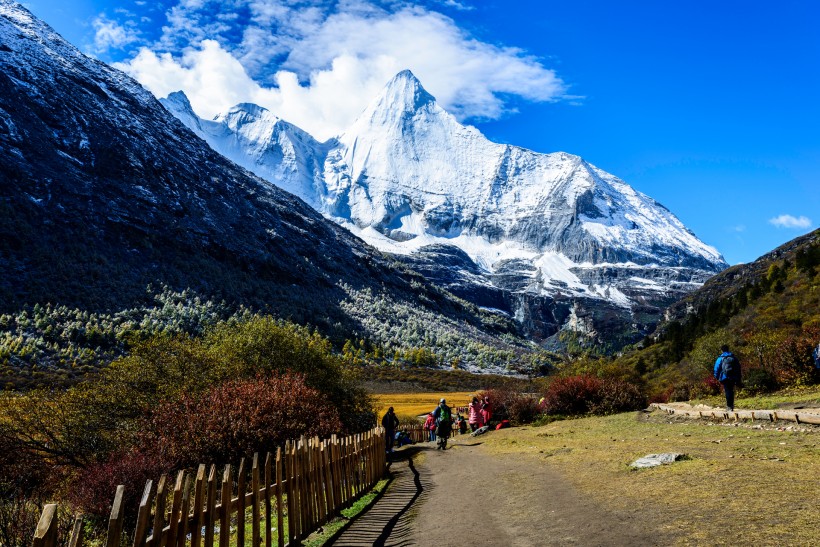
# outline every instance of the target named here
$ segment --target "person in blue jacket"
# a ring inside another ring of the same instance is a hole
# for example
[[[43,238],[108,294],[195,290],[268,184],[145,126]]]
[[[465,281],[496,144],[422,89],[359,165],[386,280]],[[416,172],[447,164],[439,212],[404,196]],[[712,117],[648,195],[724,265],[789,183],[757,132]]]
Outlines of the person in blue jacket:
[[[741,386],[741,377],[740,362],[734,354],[729,349],[727,345],[721,347],[721,354],[717,359],[715,363],[713,372],[714,376],[723,386],[726,398],[727,407],[727,411],[733,412],[734,404],[735,386]]]

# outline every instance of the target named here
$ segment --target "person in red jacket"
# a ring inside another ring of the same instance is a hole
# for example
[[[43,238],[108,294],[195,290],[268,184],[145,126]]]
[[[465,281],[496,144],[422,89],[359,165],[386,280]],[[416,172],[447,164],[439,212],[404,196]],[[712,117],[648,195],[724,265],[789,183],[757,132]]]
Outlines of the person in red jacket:
[[[484,425],[483,418],[481,411],[481,404],[477,397],[473,397],[472,402],[468,406],[468,423],[472,432],[475,431]]]
[[[432,412],[428,413],[428,414],[424,424],[424,428],[428,433],[428,437],[430,442],[436,442],[436,436],[435,432],[436,426],[435,420]]]
[[[492,415],[492,406],[488,396],[484,396],[481,407],[481,411],[484,423],[484,425],[489,425]]]

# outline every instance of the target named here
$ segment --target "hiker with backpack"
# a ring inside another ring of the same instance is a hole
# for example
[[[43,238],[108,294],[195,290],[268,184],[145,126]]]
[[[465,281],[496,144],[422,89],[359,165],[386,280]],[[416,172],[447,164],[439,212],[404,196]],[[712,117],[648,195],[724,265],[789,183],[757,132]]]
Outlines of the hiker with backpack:
[[[715,363],[713,372],[714,376],[723,386],[726,398],[727,408],[727,412],[733,412],[734,408],[734,404],[735,386],[742,387],[740,362],[736,356],[730,351],[727,345],[721,347],[721,354],[717,359]]]
[[[446,448],[447,440],[451,433],[452,429],[452,415],[450,407],[446,404],[446,400],[442,397],[438,406],[433,413],[436,425],[436,435],[438,439],[437,449],[445,450]]]

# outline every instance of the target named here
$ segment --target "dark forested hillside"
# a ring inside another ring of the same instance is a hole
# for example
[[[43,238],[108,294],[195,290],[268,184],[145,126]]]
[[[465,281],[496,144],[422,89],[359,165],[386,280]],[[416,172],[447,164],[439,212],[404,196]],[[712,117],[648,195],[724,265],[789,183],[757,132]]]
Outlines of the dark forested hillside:
[[[7,313],[4,323],[12,329],[10,346],[29,336],[41,337],[45,345],[61,343],[54,331],[69,332],[58,324],[48,333],[38,331],[61,317],[92,314],[102,324],[123,311],[151,307],[156,294],[145,290],[150,285],[180,292],[189,289],[206,300],[224,301],[231,310],[244,306],[318,328],[336,343],[361,336],[388,347],[430,346],[446,362],[460,356],[466,365],[501,367],[527,349],[510,320],[499,320],[425,282],[421,276],[399,265],[324,218],[299,199],[255,177],[213,151],[172,116],[143,87],[120,72],[85,56],[19,5],[6,2],[0,20],[0,284],[0,313]],[[30,324],[22,313],[33,315],[36,304],[42,305],[39,324]]]
[[[745,371],[747,390],[768,390],[779,386],[809,383],[819,379],[812,358],[812,350],[820,341],[820,229],[789,242],[749,264],[735,266],[713,277],[699,290],[689,295],[668,310],[667,319],[652,337],[645,339],[641,349],[628,353],[620,361],[646,375],[655,389],[678,389],[681,396],[689,395],[691,390],[707,389],[703,384],[722,344],[727,343],[741,356]]]

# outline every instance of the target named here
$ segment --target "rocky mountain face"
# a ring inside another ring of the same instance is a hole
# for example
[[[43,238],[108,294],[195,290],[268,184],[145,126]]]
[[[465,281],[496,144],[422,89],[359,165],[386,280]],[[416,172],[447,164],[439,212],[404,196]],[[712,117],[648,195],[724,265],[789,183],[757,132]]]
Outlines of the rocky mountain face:
[[[662,205],[579,157],[564,153],[541,154],[515,146],[492,143],[473,127],[463,125],[441,108],[410,71],[398,74],[343,134],[322,144],[258,106],[242,104],[212,121],[200,120],[180,93],[163,100],[164,105],[216,150],[270,182],[296,194],[324,214],[374,246],[397,257],[446,289],[480,306],[492,308],[515,319],[527,336],[544,343],[575,332],[600,343],[623,344],[648,332],[658,320],[663,309],[727,266],[718,252],[702,242]]]
[[[125,74],[85,56],[17,3],[0,0],[0,306],[0,313],[39,303],[62,304],[95,311],[124,309],[144,299],[147,284],[194,289],[200,293],[319,327],[335,339],[366,337],[389,348],[427,345],[475,369],[482,351],[501,351],[509,359],[527,350],[514,335],[515,327],[425,282],[421,276],[369,246],[295,197],[223,158],[176,119],[153,96]],[[290,189],[304,196],[314,190],[313,179],[298,176],[321,168],[316,153],[323,147],[301,131],[256,107],[242,105],[214,122],[183,119],[203,137],[235,135],[236,129],[260,125],[252,139],[234,141],[243,153],[253,149],[270,169],[263,176],[292,182]],[[481,362],[491,369],[501,360]]]

